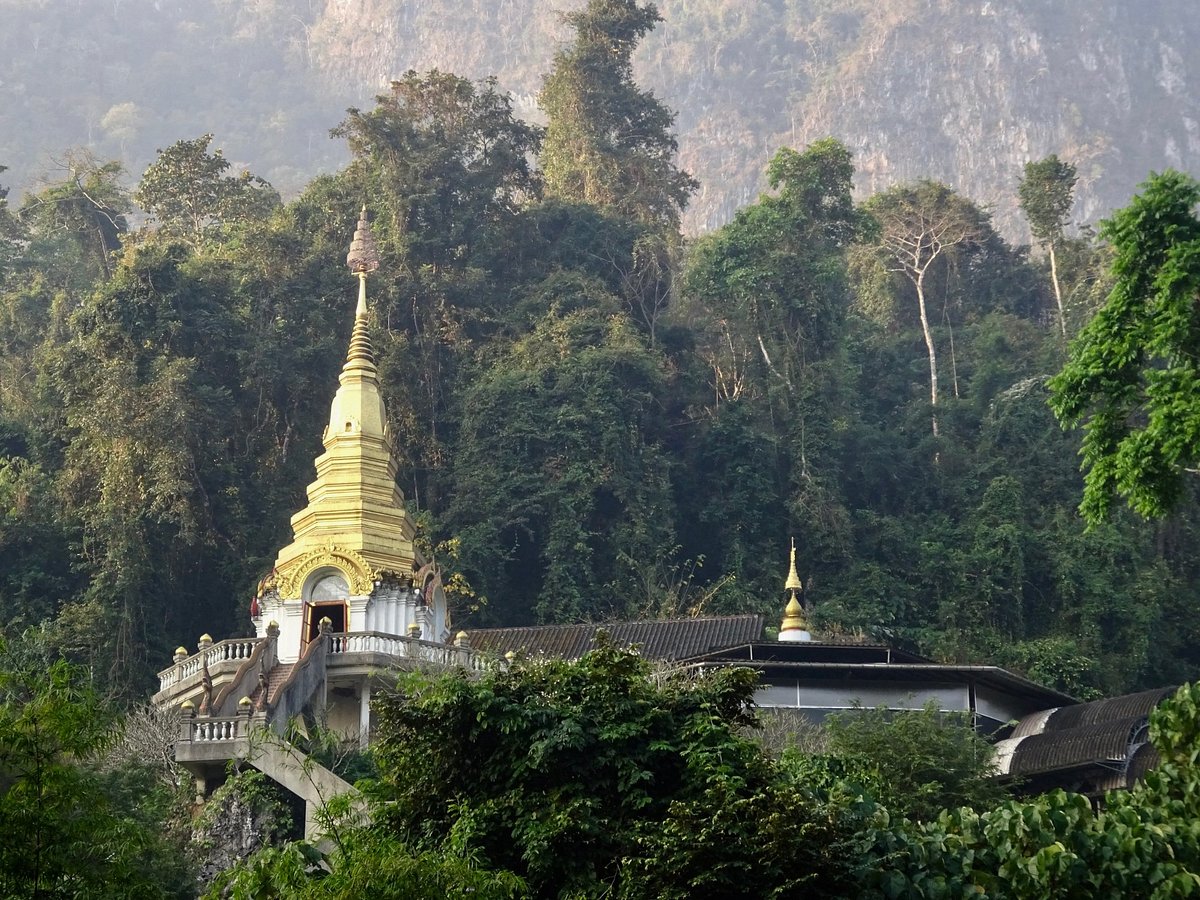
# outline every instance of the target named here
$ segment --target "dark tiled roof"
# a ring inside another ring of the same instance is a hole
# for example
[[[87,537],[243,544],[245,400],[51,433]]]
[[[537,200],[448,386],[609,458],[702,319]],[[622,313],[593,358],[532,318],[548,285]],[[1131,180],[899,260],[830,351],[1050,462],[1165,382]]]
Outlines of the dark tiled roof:
[[[542,655],[568,659],[577,659],[595,646],[595,634],[601,630],[606,631],[618,646],[638,646],[642,655],[651,659],[673,661],[758,640],[762,637],[764,618],[761,614],[599,624],[558,625],[472,630],[468,632],[471,648],[503,656],[509,651],[531,655]]]

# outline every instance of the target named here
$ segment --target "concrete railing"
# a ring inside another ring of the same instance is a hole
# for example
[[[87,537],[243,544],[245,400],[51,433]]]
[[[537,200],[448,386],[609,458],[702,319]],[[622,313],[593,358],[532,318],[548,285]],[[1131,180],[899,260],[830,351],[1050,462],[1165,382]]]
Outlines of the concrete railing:
[[[211,747],[222,744],[244,743],[250,736],[252,721],[252,711],[249,705],[243,705],[235,715],[209,716],[198,716],[194,707],[185,706],[180,712],[180,722],[179,739],[176,745],[176,756],[182,761],[190,754],[186,751],[180,753],[180,747]],[[229,754],[226,758],[232,758],[233,751],[220,751]],[[201,753],[212,754],[213,750],[202,750]]]
[[[293,666],[287,678],[270,700],[267,723],[281,734],[292,718],[303,714],[314,706],[323,709],[325,701],[326,677],[326,661],[329,649],[331,635],[324,630],[307,646],[303,655]]]
[[[336,664],[339,658],[355,654],[376,654],[397,659],[413,660],[445,667],[461,667],[473,671],[484,671],[488,666],[488,658],[466,647],[438,644],[410,638],[376,632],[355,632],[330,635],[329,664]]]
[[[212,704],[211,715],[232,715],[238,711],[238,705],[242,697],[250,696],[258,687],[259,674],[268,672],[276,665],[278,631],[269,631],[267,639],[259,640],[250,656],[243,660],[231,680],[221,688]]]
[[[160,693],[201,673],[206,661],[211,674],[216,674],[212,670],[228,667],[221,664],[232,663],[235,669],[252,656],[257,646],[265,640],[264,638],[238,638],[221,641],[182,660],[169,668],[159,672]]]

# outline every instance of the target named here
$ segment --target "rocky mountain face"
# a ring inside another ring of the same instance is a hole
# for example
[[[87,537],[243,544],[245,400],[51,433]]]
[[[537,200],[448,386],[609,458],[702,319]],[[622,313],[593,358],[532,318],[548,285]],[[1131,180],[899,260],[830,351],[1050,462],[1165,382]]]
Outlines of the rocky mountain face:
[[[1200,36],[1200,6],[1192,0],[1146,0],[1136,5],[1109,0],[659,0],[664,22],[638,53],[639,77],[676,111],[681,161],[702,182],[685,223],[692,231],[715,227],[761,190],[761,172],[774,149],[833,134],[853,149],[863,194],[911,178],[935,177],[992,208],[1008,235],[1021,239],[1025,229],[1015,211],[1015,186],[1023,163],[1055,152],[1080,168],[1076,219],[1089,223],[1125,201],[1149,171],[1172,167],[1200,173],[1200,70],[1192,49]],[[17,168],[30,137],[43,153],[55,148],[38,136],[52,131],[60,147],[83,143],[124,155],[136,173],[158,143],[213,130],[234,157],[289,190],[315,169],[337,165],[337,150],[318,141],[348,103],[363,105],[403,70],[437,68],[475,77],[496,75],[526,117],[537,119],[535,92],[566,32],[560,14],[582,0],[244,0],[117,0],[103,4],[70,0],[2,0],[0,18],[0,85],[13,101],[0,111],[0,162]],[[70,89],[70,78],[22,63],[37,57],[67,61],[80,87],[56,101],[42,97],[52,81]],[[159,136],[167,120],[176,133]]]

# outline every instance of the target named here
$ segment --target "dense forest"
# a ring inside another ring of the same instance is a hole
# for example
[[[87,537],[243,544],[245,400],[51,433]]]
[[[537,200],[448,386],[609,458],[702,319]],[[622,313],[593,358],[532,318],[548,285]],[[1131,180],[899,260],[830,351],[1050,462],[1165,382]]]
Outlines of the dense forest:
[[[758,727],[752,670],[664,671],[603,639],[579,662],[518,658],[484,672],[406,673],[376,706],[372,747],[347,749],[314,721],[286,738],[362,792],[322,810],[323,845],[289,840],[289,803],[258,773],[234,770],[202,809],[173,753],[178,717],[136,703],[176,645],[249,631],[248,602],[302,504],[351,326],[355,283],[343,263],[360,207],[369,209],[383,262],[370,280],[372,338],[419,538],[444,569],[456,627],[756,611],[777,620],[790,538],[797,539],[808,616],[823,635],[865,634],[945,660],[1001,664],[1084,699],[1197,676],[1195,473],[1200,372],[1200,183],[1174,170],[1156,174],[1094,234],[1071,220],[1080,168],[1066,155],[1030,159],[1011,176],[1033,246],[1009,244],[977,201],[932,178],[900,184],[854,201],[855,155],[833,137],[775,149],[761,164],[768,190],[715,231],[687,239],[683,215],[702,184],[679,164],[673,112],[635,79],[634,55],[660,22],[655,7],[632,0],[591,0],[565,19],[572,38],[548,61],[538,97],[545,126],[526,123],[496,80],[411,70],[333,127],[350,161],[285,202],[270,181],[231,164],[212,134],[172,135],[140,175],[82,150],[63,150],[61,177],[11,203],[0,187],[0,894],[16,897],[828,897],[1182,897],[1200,889],[1200,686],[1185,685],[1153,713],[1147,731],[1159,764],[1139,785],[1096,806],[1064,791],[1014,800],[993,776],[990,748],[968,722],[928,707],[899,717],[864,709],[789,733],[786,750]]]
[[[575,36],[551,61],[539,97],[546,127],[524,123],[495,81],[413,71],[335,126],[351,161],[284,204],[267,181],[232,167],[210,135],[185,136],[163,149],[140,177],[82,151],[64,151],[62,179],[0,209],[0,581],[6,637],[29,634],[93,670],[117,691],[138,692],[176,644],[248,630],[245,607],[302,501],[350,324],[352,281],[341,264],[359,206],[369,206],[385,262],[372,282],[374,338],[410,500],[430,550],[450,573],[458,626],[757,611],[777,616],[788,538],[797,537],[811,615],[825,632],[867,632],[944,659],[999,663],[1084,697],[1185,680],[1197,671],[1193,509],[1148,524],[1120,508],[1088,527],[1080,515],[1079,433],[1061,430],[1048,406],[1048,381],[1111,286],[1110,245],[1070,222],[1076,166],[1051,156],[1012,174],[1036,245],[1009,245],[974,200],[926,179],[853,201],[854,157],[833,138],[779,150],[761,163],[770,189],[719,230],[685,241],[680,221],[699,183],[677,164],[672,112],[634,80],[633,54],[659,19],[652,8],[598,0],[566,19]]]

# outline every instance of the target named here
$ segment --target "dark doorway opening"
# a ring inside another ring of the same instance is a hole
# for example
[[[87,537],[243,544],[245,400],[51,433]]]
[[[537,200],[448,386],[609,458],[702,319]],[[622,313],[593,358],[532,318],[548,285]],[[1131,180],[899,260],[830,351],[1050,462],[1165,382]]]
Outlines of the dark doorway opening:
[[[331,621],[330,631],[335,634],[345,632],[347,628],[348,612],[346,603],[341,601],[310,603],[306,604],[305,626],[303,636],[303,643],[305,647],[319,635],[321,619],[328,617]]]

